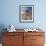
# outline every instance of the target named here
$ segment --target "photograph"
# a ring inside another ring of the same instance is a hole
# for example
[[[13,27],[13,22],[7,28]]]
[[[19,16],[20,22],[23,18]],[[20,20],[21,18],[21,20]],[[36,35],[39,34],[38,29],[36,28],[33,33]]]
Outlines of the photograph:
[[[20,5],[19,9],[19,13],[20,19],[19,17],[20,21],[21,22],[33,22],[34,20],[34,5]]]

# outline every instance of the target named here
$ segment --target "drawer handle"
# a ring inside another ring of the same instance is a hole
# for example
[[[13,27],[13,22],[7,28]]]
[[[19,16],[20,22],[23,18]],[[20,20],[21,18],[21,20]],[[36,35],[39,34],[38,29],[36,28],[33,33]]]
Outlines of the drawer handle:
[[[11,38],[8,39],[13,40]]]
[[[13,40],[13,38],[8,38],[11,40]]]
[[[31,40],[35,40],[37,39],[33,39]]]

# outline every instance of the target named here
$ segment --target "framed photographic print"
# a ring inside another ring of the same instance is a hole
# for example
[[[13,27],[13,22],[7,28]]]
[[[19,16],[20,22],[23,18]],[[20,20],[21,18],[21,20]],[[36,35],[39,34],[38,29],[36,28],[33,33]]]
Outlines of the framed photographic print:
[[[34,5],[20,5],[19,8],[19,21],[22,22],[26,23],[29,22],[34,22]]]

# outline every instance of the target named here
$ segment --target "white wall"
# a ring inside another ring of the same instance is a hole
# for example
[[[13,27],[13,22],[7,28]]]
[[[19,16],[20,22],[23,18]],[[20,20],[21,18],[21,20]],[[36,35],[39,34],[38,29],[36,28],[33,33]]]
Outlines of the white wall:
[[[6,26],[10,24],[12,24],[17,28],[28,28],[31,27],[29,28],[33,27],[31,28],[38,27],[39,27],[45,30],[46,30],[46,7],[45,3],[46,5],[46,0],[1,0],[0,3],[0,12],[1,10],[0,15],[0,25],[3,24]],[[34,5],[34,23],[20,23],[19,20],[19,5]]]

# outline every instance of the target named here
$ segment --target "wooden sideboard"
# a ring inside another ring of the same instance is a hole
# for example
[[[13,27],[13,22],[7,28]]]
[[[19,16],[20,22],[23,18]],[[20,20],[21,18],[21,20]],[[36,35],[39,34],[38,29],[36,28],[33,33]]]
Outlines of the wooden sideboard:
[[[5,46],[44,46],[44,43],[45,39],[44,41],[45,37],[44,38],[45,34],[44,32],[3,32],[3,40],[2,45]]]

